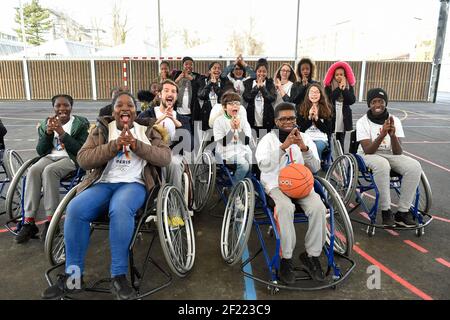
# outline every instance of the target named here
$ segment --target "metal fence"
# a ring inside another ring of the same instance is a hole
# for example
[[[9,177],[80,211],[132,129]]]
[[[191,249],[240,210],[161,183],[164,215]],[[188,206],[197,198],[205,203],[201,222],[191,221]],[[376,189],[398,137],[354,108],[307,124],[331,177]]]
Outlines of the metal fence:
[[[74,99],[97,100],[110,99],[110,91],[112,87],[124,85],[124,70],[128,82],[128,86],[133,94],[142,89],[149,89],[151,83],[157,79],[159,69],[157,60],[128,60],[24,60],[0,61],[0,100],[23,100],[27,99],[49,100],[54,94],[63,93],[72,95]],[[432,69],[432,62],[414,62],[394,61],[390,62],[368,61],[349,61],[357,79],[355,93],[358,100],[362,101],[368,89],[376,87],[384,87],[389,94],[391,101],[429,101],[430,80]],[[316,61],[316,72],[315,79],[322,82],[329,67],[334,61]],[[196,72],[206,74],[209,64],[215,60],[196,60],[194,68]],[[269,76],[273,76],[277,68],[284,62],[290,63],[295,68],[294,61],[284,60],[269,60]],[[181,60],[174,60],[169,62],[173,70],[181,68]],[[255,67],[256,61],[248,61],[249,65]],[[222,59],[221,63],[225,65],[230,62]]]

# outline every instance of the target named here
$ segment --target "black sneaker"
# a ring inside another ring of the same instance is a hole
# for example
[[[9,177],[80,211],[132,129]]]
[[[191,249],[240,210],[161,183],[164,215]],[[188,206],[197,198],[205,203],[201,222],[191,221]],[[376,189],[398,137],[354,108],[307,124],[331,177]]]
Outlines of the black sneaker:
[[[292,259],[286,259],[282,258],[280,262],[279,277],[279,279],[283,282],[287,284],[291,284],[295,283],[296,278],[295,276],[294,269],[292,261]]]
[[[126,275],[120,275],[112,278],[111,287],[111,293],[115,295],[117,300],[129,300],[135,298],[136,296],[135,290],[130,286],[127,280]]]
[[[388,210],[383,210],[382,213],[382,223],[384,226],[388,226],[392,227],[395,226],[395,222],[394,220],[392,211],[390,209]]]
[[[52,286],[48,287],[42,294],[42,299],[50,300],[55,299],[60,299],[68,295],[72,295],[80,292],[84,290],[84,285],[83,278],[81,278],[81,286],[78,288],[76,288],[76,284],[70,278],[70,274],[58,274],[56,283]]]
[[[417,224],[416,223],[412,218],[409,212],[397,212],[395,215],[395,223],[398,225],[406,227],[416,227]]]
[[[33,223],[24,223],[22,227],[17,235],[16,234],[15,241],[18,243],[24,243],[28,241],[32,238],[36,237],[36,235],[39,231],[38,227]]]
[[[318,257],[308,257],[307,253],[305,252],[304,252],[300,254],[299,258],[303,265],[305,269],[313,279],[319,281],[323,281],[325,280],[325,276],[323,271],[319,260]]]
[[[44,224],[44,226],[40,236],[41,241],[44,242],[45,242],[46,234],[47,234],[50,223],[50,221],[46,221]]]

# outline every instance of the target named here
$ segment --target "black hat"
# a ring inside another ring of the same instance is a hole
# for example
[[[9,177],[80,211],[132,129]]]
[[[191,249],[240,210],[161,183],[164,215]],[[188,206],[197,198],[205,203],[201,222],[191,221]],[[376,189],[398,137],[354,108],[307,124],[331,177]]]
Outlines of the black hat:
[[[370,103],[373,99],[378,98],[380,98],[384,100],[387,107],[388,101],[388,96],[386,92],[381,88],[373,88],[375,89],[370,89],[367,93],[367,101],[368,107],[370,107]]]
[[[183,57],[182,61],[183,65],[185,63],[183,62],[190,61],[194,62],[193,58],[192,58],[188,56],[184,57]]]

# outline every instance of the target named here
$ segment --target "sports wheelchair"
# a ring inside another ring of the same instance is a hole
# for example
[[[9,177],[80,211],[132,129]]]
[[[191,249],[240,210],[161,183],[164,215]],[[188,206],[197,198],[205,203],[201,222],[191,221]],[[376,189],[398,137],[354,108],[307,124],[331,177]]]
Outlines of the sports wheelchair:
[[[15,235],[17,235],[23,225],[25,213],[24,210],[24,198],[27,175],[29,168],[41,158],[40,156],[28,160],[18,168],[9,186],[6,197],[6,213],[8,214],[9,218],[5,225],[8,230]],[[85,173],[80,167],[78,169],[70,173],[60,181],[60,193],[61,195],[65,194],[80,182]]]
[[[129,248],[129,268],[131,283],[137,294],[136,299],[142,299],[168,286],[172,281],[172,276],[154,261],[150,256],[151,250],[155,239],[158,235],[165,259],[172,272],[181,277],[185,277],[193,267],[195,258],[195,236],[191,218],[182,195],[178,189],[168,184],[156,184],[147,197],[146,204],[136,213],[134,233]],[[64,223],[66,210],[69,203],[76,195],[76,188],[72,188],[66,195],[60,203],[50,223],[45,242],[45,255],[52,266],[46,271],[45,276],[49,286],[53,285],[51,274],[57,269],[65,265]],[[150,265],[154,266],[164,277],[163,283],[144,291],[141,290],[146,272]],[[136,262],[134,248],[137,242],[142,239],[144,234],[150,234],[149,246],[144,260],[139,269]],[[109,289],[101,285],[108,282],[112,279],[106,278],[96,282],[84,290],[93,292],[110,293]],[[109,230],[107,212],[101,218],[91,224],[91,235],[94,230]],[[150,222],[154,221],[155,225]]]
[[[5,150],[0,150],[0,199],[5,201],[6,197],[4,193],[8,188],[8,186],[12,180],[19,167],[23,164],[23,161],[19,154],[16,151],[9,149]],[[0,215],[6,213],[6,211],[0,211]],[[4,205],[2,205],[2,210],[4,209]]]
[[[424,234],[424,228],[434,219],[429,213],[432,202],[432,194],[430,185],[424,172],[422,171],[419,185],[409,211],[412,215],[417,224],[416,227],[401,227],[397,226],[393,227],[381,225],[376,223],[379,199],[379,193],[373,177],[372,170],[366,166],[362,157],[356,152],[359,144],[356,140],[356,131],[352,131],[350,143],[350,153],[344,155],[341,148],[339,157],[335,160],[327,172],[325,179],[333,185],[341,197],[345,205],[351,207],[349,214],[353,213],[361,205],[366,213],[369,221],[351,217],[351,220],[367,226],[366,232],[371,237],[375,235],[375,228],[399,230],[415,230],[415,234],[419,237]],[[390,176],[390,187],[398,198],[401,192],[401,188],[402,176],[391,169]],[[370,207],[364,197],[373,198],[375,203]],[[354,198],[356,205],[351,203]],[[374,195],[368,194],[372,190]]]
[[[279,233],[275,220],[273,210],[275,204],[271,198],[267,196],[256,174],[252,173],[251,177],[239,182],[232,190],[226,207],[222,225],[221,238],[221,254],[227,264],[234,265],[241,261],[242,256],[247,247],[252,225],[256,230],[261,248],[241,264],[241,270],[245,276],[267,285],[271,295],[282,289],[295,290],[317,290],[331,287],[332,288],[346,279],[355,266],[355,262],[350,258],[354,241],[352,227],[346,209],[339,196],[332,186],[323,178],[315,176],[314,189],[320,196],[327,210],[327,238],[324,250],[327,261],[327,268],[326,275],[328,280],[324,283],[317,283],[313,281],[303,282],[290,286],[279,283],[278,274],[280,259],[279,253],[281,245]],[[267,268],[269,281],[249,272],[248,265],[262,252]],[[294,223],[303,223],[308,222],[308,218],[297,203],[294,218]],[[313,278],[301,268],[296,268],[297,280],[310,280]],[[275,247],[270,249],[263,230],[264,226],[268,226],[267,234],[275,238]],[[338,265],[338,259],[342,266]]]

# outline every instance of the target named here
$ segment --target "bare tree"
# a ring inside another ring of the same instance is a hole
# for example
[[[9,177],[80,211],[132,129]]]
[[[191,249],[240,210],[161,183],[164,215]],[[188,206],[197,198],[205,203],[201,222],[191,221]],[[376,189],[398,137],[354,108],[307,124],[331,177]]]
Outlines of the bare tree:
[[[183,29],[181,32],[181,36],[182,36],[185,47],[186,48],[191,48],[199,45],[203,43],[205,42],[203,41],[195,35],[194,37],[193,34],[193,33],[188,31],[188,29],[184,28]]]
[[[263,45],[262,41],[259,41],[256,37],[255,19],[251,16],[249,23],[249,28],[244,32],[239,34],[238,32],[234,31],[233,32],[229,39],[229,44],[236,55],[242,54],[252,56],[257,56],[263,54]]]
[[[125,14],[123,20],[121,15],[122,15],[121,5],[120,1],[119,3],[115,2],[112,11],[113,24],[112,28],[112,32],[113,44],[117,45],[125,43],[127,34],[127,33],[131,30],[126,28],[127,26],[127,15]]]

